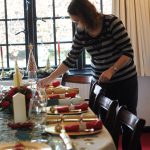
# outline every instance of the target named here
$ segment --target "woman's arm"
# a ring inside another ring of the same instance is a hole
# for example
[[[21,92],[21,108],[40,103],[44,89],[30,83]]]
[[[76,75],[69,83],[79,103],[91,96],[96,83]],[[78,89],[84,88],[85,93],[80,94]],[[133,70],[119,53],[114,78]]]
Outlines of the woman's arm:
[[[49,77],[50,82],[51,81],[63,74],[69,69],[67,66],[62,63],[61,65],[60,63],[60,67],[59,65],[54,72],[53,71]]]
[[[131,58],[125,55],[123,55],[112,65],[114,66],[112,66],[101,74],[99,78],[99,82],[106,82],[110,80],[114,74],[128,64],[131,60]]]
[[[57,69],[50,74],[51,75],[47,77],[39,80],[37,84],[38,87],[42,87],[42,88],[47,86],[48,85],[55,79],[66,72],[69,68],[65,65],[62,63],[61,65],[57,67]]]
[[[68,54],[68,55],[64,61],[63,59],[63,63],[59,66],[58,66],[56,70],[50,74],[51,75],[38,81],[37,86],[41,87],[45,87],[45,86],[50,84],[53,80],[61,75],[66,72],[69,68],[74,67],[75,64],[77,59],[78,59],[83,50],[83,46],[81,38],[81,32],[79,35],[78,32],[75,33],[77,34],[75,34],[73,42],[71,51]]]

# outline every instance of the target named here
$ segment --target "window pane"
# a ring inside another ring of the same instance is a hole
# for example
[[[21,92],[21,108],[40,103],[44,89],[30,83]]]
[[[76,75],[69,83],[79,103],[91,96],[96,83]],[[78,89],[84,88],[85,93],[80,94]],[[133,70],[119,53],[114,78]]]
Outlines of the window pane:
[[[93,3],[91,4],[95,4],[94,5],[99,12],[100,12],[100,0],[88,0]]]
[[[112,12],[112,0],[103,0],[103,12],[106,14],[111,14]]]
[[[47,20],[41,21],[43,20],[37,20],[37,41],[38,43],[49,42],[54,42],[54,37],[53,26],[53,22],[52,21],[54,20]]]
[[[45,67],[47,62],[48,56],[50,58],[50,62],[51,66],[54,66],[55,64],[55,60],[54,49],[54,45],[52,44],[42,44],[38,45],[37,49],[38,49],[37,53],[38,51],[38,66],[41,67]]]
[[[19,68],[26,67],[26,55],[25,46],[9,46],[9,64],[11,68],[14,68],[15,64],[15,61],[17,57],[17,60]]]
[[[0,19],[4,19],[5,15],[4,10],[4,0],[0,0],[1,9],[0,10]]]
[[[45,67],[48,57],[50,58],[50,62],[51,66],[55,66],[55,58],[54,45],[52,44],[39,44],[37,50],[38,48],[38,66],[41,67]],[[61,63],[66,57],[71,48],[71,45],[73,44],[69,43],[60,43],[60,57],[61,61],[60,59]],[[57,45],[56,50],[57,64],[59,64],[58,55],[58,43]]]
[[[18,43],[18,44],[21,43],[25,43],[25,39],[24,26],[24,21],[20,20],[15,20],[17,21],[8,21],[8,38],[9,44]]]
[[[7,0],[7,12],[8,18],[24,18],[24,1],[22,0]]]
[[[43,0],[45,1],[41,0],[36,0],[36,13],[37,17],[52,17],[53,15],[53,8],[52,1],[54,0]]]
[[[70,2],[70,0],[64,0],[66,1],[62,0],[55,0],[55,14],[57,17],[64,16],[68,16],[67,8]]]
[[[6,42],[6,30],[5,23],[1,21],[0,22],[0,37],[1,35],[0,40],[0,44],[5,44]]]
[[[68,53],[71,49],[72,43],[61,43],[60,46],[60,57],[61,61],[60,59],[61,63],[66,57]]]
[[[57,41],[72,41],[72,23],[70,19],[57,19],[56,22],[56,35]]]

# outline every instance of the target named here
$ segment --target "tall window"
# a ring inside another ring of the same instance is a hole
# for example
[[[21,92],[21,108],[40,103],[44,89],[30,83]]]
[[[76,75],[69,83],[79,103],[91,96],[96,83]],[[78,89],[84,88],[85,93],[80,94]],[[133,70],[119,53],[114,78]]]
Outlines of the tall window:
[[[17,59],[18,61],[19,67],[26,67],[27,62],[29,53],[28,48],[29,43],[32,43],[34,46],[33,50],[37,63],[38,67],[44,67],[46,64],[46,60],[50,57],[50,63],[52,67],[56,67],[66,56],[68,52],[71,48],[72,41],[75,29],[75,27],[72,23],[68,15],[67,11],[67,7],[71,0],[23,0],[0,0],[1,7],[0,12],[0,46],[2,46],[3,56],[4,68],[14,68],[14,60]],[[97,8],[101,12],[107,13],[111,13],[111,0],[90,0]],[[87,67],[90,63],[90,59],[89,54],[85,53],[79,59],[79,63],[83,63],[82,67]],[[60,43],[60,61],[58,55],[58,43]],[[76,69],[78,69],[80,65],[76,64]],[[1,62],[0,64],[0,70],[1,68]]]
[[[25,44],[26,46],[25,31],[25,25],[24,6],[24,2],[21,0],[12,0],[14,1],[8,0],[0,0],[1,7],[0,12],[0,46],[2,46],[3,58],[4,64],[4,68],[13,67],[14,67],[14,58],[15,60],[18,56],[18,62],[22,68],[26,66],[26,51]],[[0,58],[0,63],[1,61],[1,56]],[[1,69],[1,65],[0,67]]]

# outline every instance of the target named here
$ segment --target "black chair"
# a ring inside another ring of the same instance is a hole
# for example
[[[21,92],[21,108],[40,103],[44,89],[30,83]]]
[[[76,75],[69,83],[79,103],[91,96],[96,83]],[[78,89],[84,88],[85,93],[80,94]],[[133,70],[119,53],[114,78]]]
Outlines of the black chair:
[[[74,75],[70,74],[67,72],[63,74],[62,78],[61,85],[64,85],[65,86],[67,82],[69,83],[84,84],[90,84],[91,82],[91,77],[93,76],[87,75]]]
[[[97,82],[95,83],[94,83],[91,89],[90,99],[89,104],[90,107],[93,111],[103,122],[103,123],[107,129],[110,133],[112,136],[114,126],[114,122],[116,115],[116,110],[118,105],[118,101],[116,100],[112,100],[105,96],[104,97],[105,92]]]
[[[102,87],[100,85],[99,86],[97,82],[93,83],[93,85],[91,87],[89,97],[89,106],[94,113],[98,116],[99,116],[99,107],[98,98],[100,94],[101,92],[102,94]]]
[[[118,144],[120,135],[121,132],[122,134],[122,149],[125,150],[141,150],[140,138],[142,130],[143,129],[145,124],[145,120],[138,117],[132,113],[127,110],[125,106],[120,106],[117,113],[114,125],[113,136],[114,141],[117,148],[118,148]]]
[[[119,105],[117,100],[112,100],[106,97],[102,94],[100,94],[98,98],[99,104],[99,118],[102,118],[100,119],[104,122],[103,123],[113,138],[114,122],[114,121],[116,117],[116,112],[118,105]]]

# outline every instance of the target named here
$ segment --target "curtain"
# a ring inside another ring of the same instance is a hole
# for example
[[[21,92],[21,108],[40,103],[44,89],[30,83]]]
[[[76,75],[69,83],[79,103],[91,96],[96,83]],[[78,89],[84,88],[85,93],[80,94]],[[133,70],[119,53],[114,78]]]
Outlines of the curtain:
[[[137,69],[138,75],[143,76],[150,76],[150,39],[149,41],[150,35],[150,0],[112,0],[112,12],[122,20],[127,30],[133,46],[134,52],[134,58]]]

